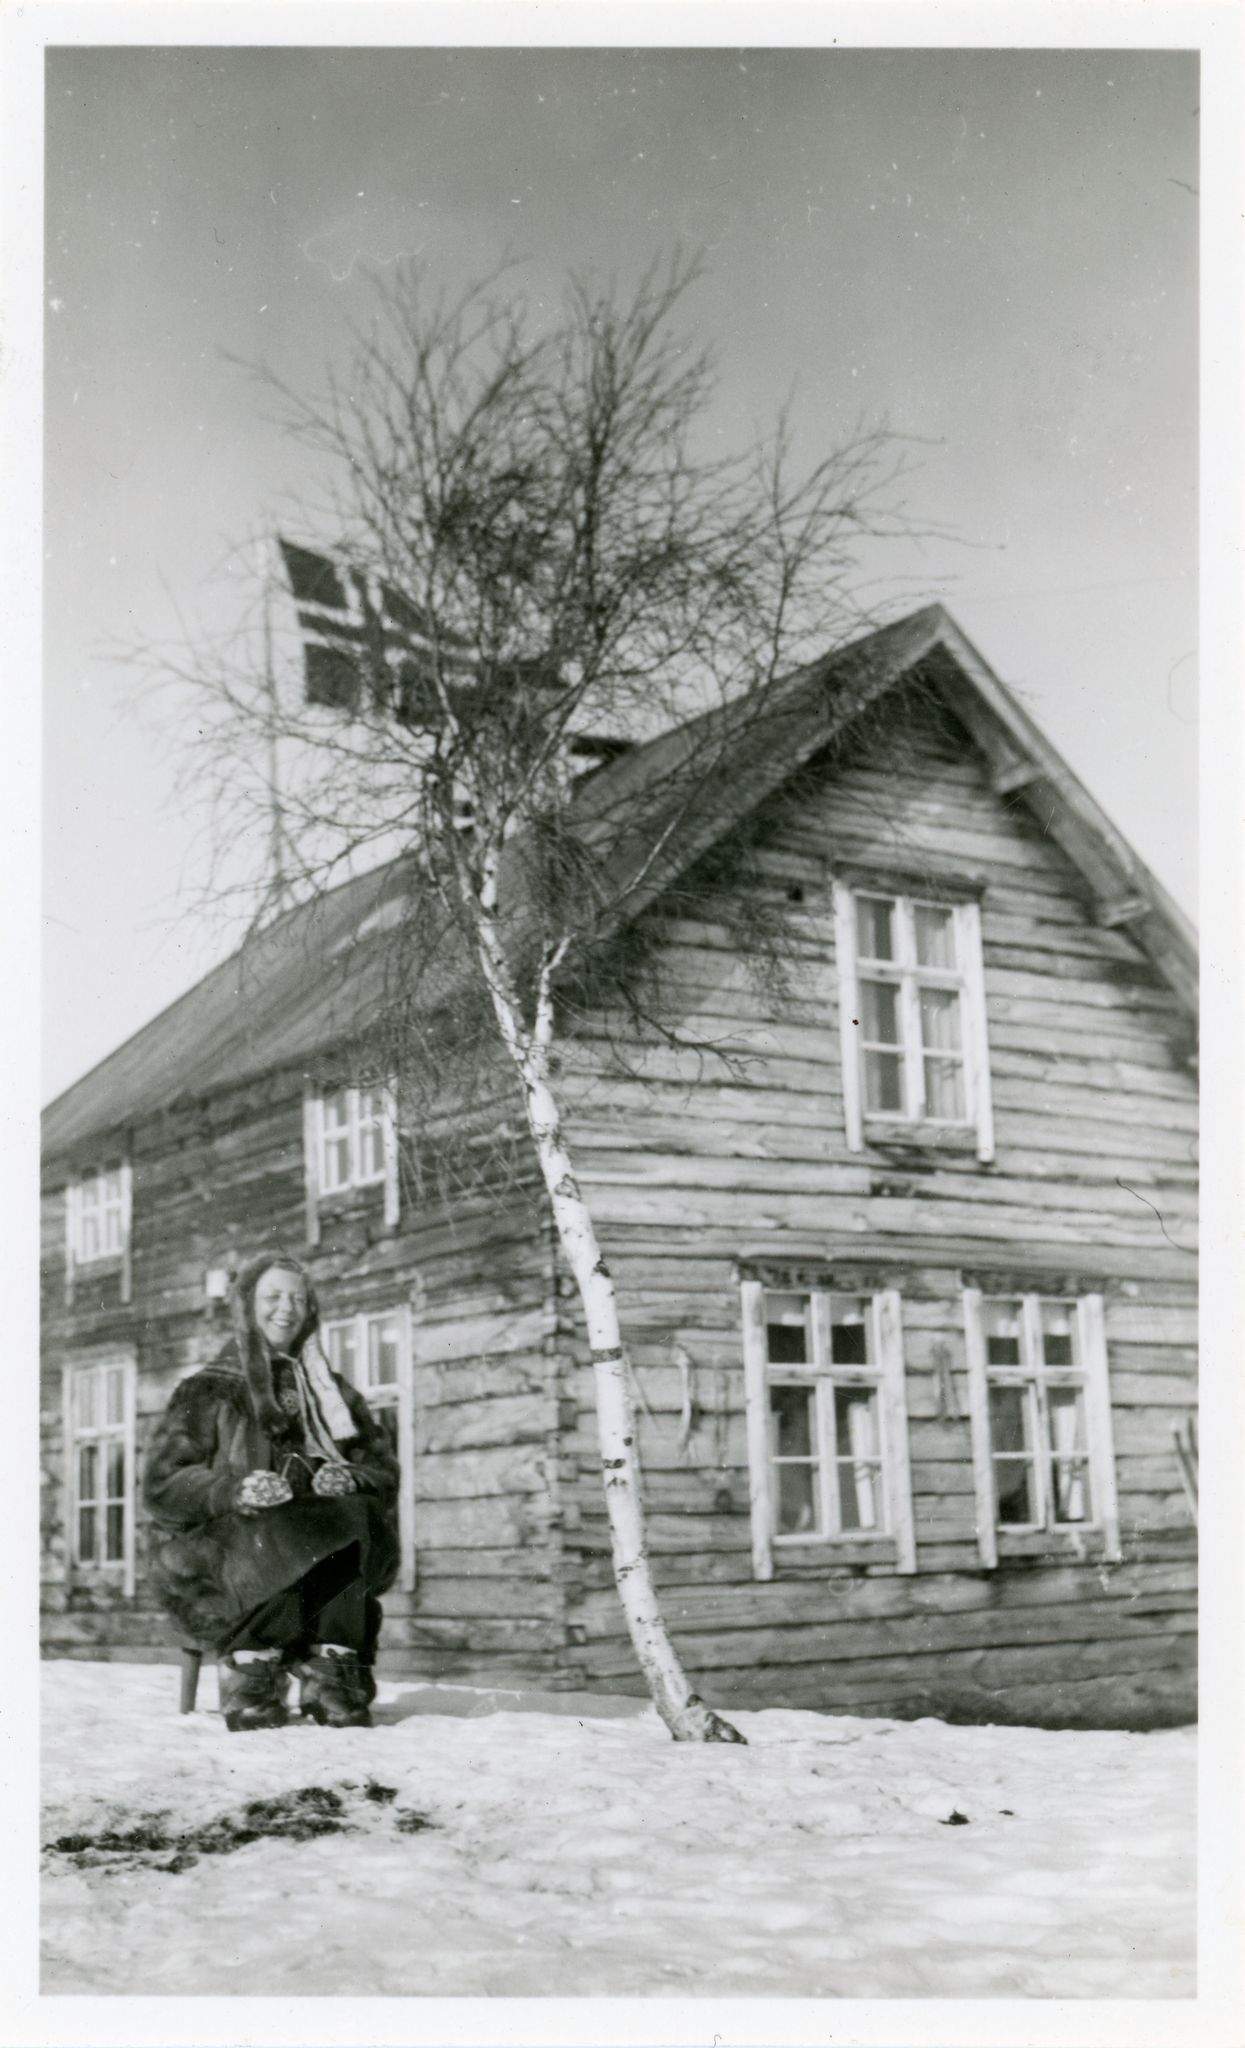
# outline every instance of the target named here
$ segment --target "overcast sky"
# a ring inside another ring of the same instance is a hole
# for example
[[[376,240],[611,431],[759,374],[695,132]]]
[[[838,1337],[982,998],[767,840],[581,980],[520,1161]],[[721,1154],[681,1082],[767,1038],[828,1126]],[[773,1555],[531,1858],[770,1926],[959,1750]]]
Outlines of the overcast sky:
[[[1187,910],[1195,892],[1197,57],[1177,52],[247,50],[72,48],[48,55],[46,189],[45,1092],[56,1094],[221,957],[222,931],[177,917],[177,881],[196,861],[186,817],[170,800],[173,735],[135,721],[115,646],[167,640],[182,617],[220,624],[236,599],[228,551],[309,480],[236,358],[268,360],[288,381],[316,382],[367,307],[366,266],[413,253],[451,287],[515,252],[533,297],[555,295],[568,266],[613,267],[624,281],[677,240],[705,249],[710,271],[690,310],[721,359],[720,425],[730,438],[773,416],[793,384],[801,445],[820,452],[865,416],[924,438],[912,512],[961,536],[896,565],[915,577],[913,603],[940,596]]]

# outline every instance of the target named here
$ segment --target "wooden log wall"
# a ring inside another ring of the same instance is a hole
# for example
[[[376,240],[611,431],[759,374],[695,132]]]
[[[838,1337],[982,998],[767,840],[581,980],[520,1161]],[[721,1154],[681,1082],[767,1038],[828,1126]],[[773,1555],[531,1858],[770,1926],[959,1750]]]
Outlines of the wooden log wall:
[[[51,1171],[44,1197],[43,1316],[44,1640],[49,1653],[85,1656],[174,1656],[177,1647],[147,1588],[147,1518],[139,1511],[137,1593],[127,1600],[104,1572],[66,1572],[61,1369],[111,1346],[137,1355],[139,1452],[177,1379],[215,1357],[229,1335],[227,1310],[204,1303],[206,1269],[234,1265],[265,1244],[285,1247],[311,1265],[325,1319],[410,1306],[413,1339],[412,1465],[415,1500],[416,1588],[387,1595],[382,1667],[427,1677],[557,1681],[565,1638],[556,1486],[559,1421],[551,1252],[546,1224],[524,1188],[460,1204],[453,1217],[407,1193],[397,1229],[384,1227],[382,1190],[371,1187],[321,1201],[321,1244],[311,1253],[304,1246],[302,1074],[284,1074],[160,1116],[126,1135],[134,1171],[133,1296],[121,1303],[117,1271],[101,1265],[78,1272],[73,1307],[64,1305],[64,1172]]]
[[[623,1019],[605,1018],[567,1054],[575,1154],[618,1284],[640,1391],[639,1423],[654,1564],[681,1651],[700,1690],[725,1701],[1076,1724],[1188,1718],[1193,1700],[1194,1537],[1171,1435],[1195,1402],[1196,1099],[1177,1002],[1125,932],[1098,926],[1079,877],[1019,801],[1000,798],[960,732],[913,705],[900,762],[863,747],[769,806],[757,838],[750,889],[786,929],[794,970],[779,1001],[742,958],[730,903],[686,892],[654,920],[688,1050],[642,1041]],[[741,1254],[778,1262],[808,1254],[880,1267],[902,1291],[918,1576],[896,1577],[893,1563],[780,1563],[771,1584],[752,1580],[738,1278]],[[997,1161],[983,1168],[969,1150],[845,1144],[830,879],[837,865],[977,882],[981,899]],[[976,1545],[961,1284],[966,1268],[1071,1276],[1104,1290],[1124,1563],[1104,1564],[1092,1538],[1011,1539],[996,1571],[983,1570]],[[567,1374],[580,1422],[563,1442],[572,1658],[584,1684],[637,1690],[610,1572],[587,1366],[572,1346]],[[574,1302],[565,1300],[565,1331],[578,1332]]]
[[[653,913],[652,936],[679,989],[684,1048],[641,1041],[622,1020],[600,1018],[563,1056],[575,1152],[617,1282],[642,1398],[639,1422],[655,1569],[682,1652],[700,1689],[723,1701],[1065,1723],[1181,1719],[1192,1703],[1193,1538],[1171,1436],[1194,1402],[1196,1106],[1176,1004],[1125,931],[1098,927],[1077,875],[1017,800],[999,799],[959,733],[931,727],[914,706],[900,763],[863,750],[767,808],[747,886],[760,910],[782,919],[793,955],[792,986],[779,991],[748,971],[727,894],[691,891]],[[407,1193],[397,1230],[384,1229],[379,1188],[325,1203],[313,1268],[327,1317],[410,1305],[413,1323],[417,1589],[389,1595],[381,1667],[398,1674],[638,1691],[610,1572],[592,1402],[573,1284],[557,1269],[548,1225],[521,1190],[444,1211]],[[143,1517],[135,1598],[64,1568],[60,1367],[114,1342],[138,1355],[140,1446],[176,1379],[213,1357],[228,1332],[224,1312],[204,1306],[203,1274],[273,1240],[302,1251],[302,1074],[286,1074],[160,1115],[126,1136],[134,1171],[133,1300],[123,1305],[116,1270],[88,1268],[64,1307],[64,1196],[53,1172],[45,1196],[44,1335],[45,1635],[54,1654],[141,1657],[176,1653],[146,1590]],[[918,1574],[900,1578],[884,1550],[870,1563],[783,1560],[772,1584],[751,1577],[738,1261],[812,1255],[880,1268],[902,1289]],[[997,1160],[983,1169],[967,1147],[845,1146],[830,889],[836,862],[976,881],[981,893]],[[962,1271],[997,1266],[1090,1278],[1104,1287],[1125,1560],[1015,1542],[997,1571],[982,1571],[976,1547],[960,1288]]]

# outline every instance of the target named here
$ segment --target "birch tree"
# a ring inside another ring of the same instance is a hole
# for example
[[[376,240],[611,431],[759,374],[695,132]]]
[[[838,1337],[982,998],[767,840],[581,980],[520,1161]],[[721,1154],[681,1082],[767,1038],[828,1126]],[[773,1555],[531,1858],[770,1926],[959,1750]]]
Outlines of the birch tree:
[[[738,454],[718,447],[713,361],[680,329],[697,266],[678,260],[650,271],[629,296],[573,280],[557,313],[523,303],[505,273],[453,300],[436,299],[415,269],[386,284],[347,371],[314,396],[277,387],[288,427],[324,459],[325,497],[296,516],[353,576],[364,618],[354,673],[335,706],[307,703],[299,672],[230,662],[192,668],[200,699],[192,772],[234,857],[252,830],[267,852],[257,920],[316,896],[359,868],[395,860],[411,879],[401,926],[388,935],[397,969],[384,1061],[430,1117],[429,1081],[459,1076],[458,1102],[495,1105],[497,1089],[464,1080],[474,1055],[505,1073],[581,1304],[595,1382],[601,1464],[617,1586],[634,1650],[661,1716],[675,1740],[741,1740],[733,1728],[691,1693],[662,1616],[645,1545],[633,1397],[620,1305],[575,1161],[556,1070],[559,1041],[603,991],[635,1001],[616,949],[636,906],[677,875],[681,841],[762,719],[777,678],[878,622],[859,596],[862,551],[907,529],[898,493],[905,461],[885,432],[870,429],[811,457],[794,446],[788,423]],[[609,750],[665,732],[677,735],[667,750],[647,748],[637,786],[576,772],[586,732]],[[660,988],[645,995],[649,1018],[663,1030]]]

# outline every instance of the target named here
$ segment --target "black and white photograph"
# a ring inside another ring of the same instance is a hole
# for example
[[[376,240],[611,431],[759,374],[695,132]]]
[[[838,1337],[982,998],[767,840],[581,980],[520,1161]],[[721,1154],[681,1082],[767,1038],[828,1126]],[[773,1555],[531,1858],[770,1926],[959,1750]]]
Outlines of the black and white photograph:
[[[1215,226],[1239,214],[1240,168],[1214,173],[1241,106],[1241,18],[1228,6],[976,9],[868,7],[723,19],[523,12],[53,5],[8,20],[8,219],[30,317],[9,357],[15,643],[11,926],[22,1151],[15,1454],[29,1511],[14,1558],[39,1718],[8,1724],[31,1976],[0,2028],[6,2042],[823,2042],[1235,2044],[1241,2036],[1239,1864],[1219,1839],[1240,1822],[1239,1685],[1240,591],[1239,256],[1218,265]],[[1207,1101],[1209,1250],[1198,1252],[1199,1095]]]

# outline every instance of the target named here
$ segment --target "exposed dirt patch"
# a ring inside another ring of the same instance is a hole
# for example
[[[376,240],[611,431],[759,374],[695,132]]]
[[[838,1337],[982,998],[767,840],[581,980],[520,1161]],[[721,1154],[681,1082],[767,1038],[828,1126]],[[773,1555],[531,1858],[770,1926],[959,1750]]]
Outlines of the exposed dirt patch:
[[[82,1869],[95,1869],[111,1874],[143,1867],[177,1873],[193,1867],[202,1855],[226,1855],[261,1840],[304,1841],[332,1834],[357,1832],[358,1826],[340,1792],[328,1787],[308,1786],[273,1797],[249,1801],[238,1813],[227,1813],[185,1829],[166,1811],[138,1815],[130,1827],[68,1833],[45,1844],[45,1850]],[[374,1808],[390,1806],[397,1792],[370,1779],[360,1795],[357,1784],[346,1784],[342,1789]],[[404,1808],[393,1816],[399,1833],[417,1833],[434,1824],[425,1816]]]

